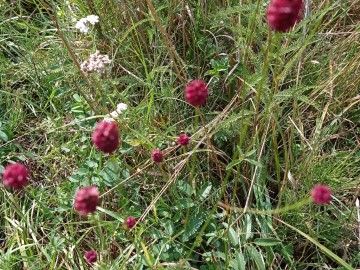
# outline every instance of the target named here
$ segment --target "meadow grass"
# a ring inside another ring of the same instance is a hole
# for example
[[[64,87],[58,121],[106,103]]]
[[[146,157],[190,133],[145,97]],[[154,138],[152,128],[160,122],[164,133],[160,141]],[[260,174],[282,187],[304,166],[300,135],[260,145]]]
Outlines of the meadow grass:
[[[22,162],[31,172],[30,185],[19,191],[0,186],[0,269],[193,269],[360,269],[359,209],[354,205],[359,195],[360,173],[360,75],[360,1],[306,0],[306,17],[288,33],[278,33],[270,30],[265,18],[268,1],[230,0],[171,0],[167,1],[135,0],[0,0],[0,173],[9,162]],[[117,119],[121,140],[120,148],[111,155],[101,153],[91,144],[91,135],[97,122],[116,109],[118,102],[129,106]],[[87,217],[79,216],[73,205],[75,193],[82,186],[97,185],[102,201],[95,214]],[[194,108],[184,100],[185,85],[196,78],[207,82],[210,93],[205,107]],[[85,74],[79,65],[97,50],[109,56],[111,63],[103,74]],[[310,202],[310,191],[315,184],[326,184],[331,188],[333,197],[330,205],[320,206]],[[91,14],[99,16],[99,21],[84,35],[74,27],[78,20]],[[99,255],[96,264],[90,267],[85,263],[84,252],[95,249]],[[151,152],[158,147],[164,154],[164,161],[158,165],[151,161]],[[175,144],[180,133],[187,133],[191,138],[190,146],[182,147]],[[124,219],[134,216],[138,224],[131,231],[123,228]]]

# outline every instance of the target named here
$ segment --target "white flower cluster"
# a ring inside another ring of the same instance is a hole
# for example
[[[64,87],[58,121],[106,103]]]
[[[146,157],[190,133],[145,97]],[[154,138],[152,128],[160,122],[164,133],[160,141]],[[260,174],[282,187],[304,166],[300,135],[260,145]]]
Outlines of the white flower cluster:
[[[95,15],[88,15],[87,17],[83,18],[82,18],[76,23],[75,28],[79,29],[82,33],[87,34],[89,30],[89,26],[88,28],[87,23],[91,23],[89,24],[93,25],[98,22],[99,22],[99,17]]]
[[[99,51],[97,51],[93,54],[90,54],[90,57],[85,61],[81,64],[81,70],[86,73],[89,73],[96,72],[100,74],[104,71],[106,65],[110,63],[111,63],[111,61],[107,55],[101,55]]]
[[[119,103],[117,106],[116,110],[112,112],[108,115],[107,116],[103,121],[109,122],[114,121],[114,118],[118,118],[123,111],[127,110],[127,104],[123,103]]]

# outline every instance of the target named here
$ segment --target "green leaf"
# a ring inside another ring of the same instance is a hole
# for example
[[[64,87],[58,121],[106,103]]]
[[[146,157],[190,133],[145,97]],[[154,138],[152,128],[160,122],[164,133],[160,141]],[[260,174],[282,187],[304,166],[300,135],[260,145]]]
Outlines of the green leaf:
[[[251,246],[246,246],[247,251],[249,255],[249,259],[250,258],[254,261],[256,265],[259,270],[265,270],[265,265],[261,255],[255,247]]]
[[[246,161],[253,165],[260,167],[262,167],[262,164],[259,162],[255,160],[247,159],[244,160]]]
[[[205,200],[208,196],[209,195],[212,188],[212,187],[211,183],[207,182],[203,187],[200,192],[200,200]]]
[[[178,188],[188,196],[191,196],[194,192],[193,188],[186,182],[182,180],[179,180],[178,184]]]
[[[240,270],[246,270],[246,263],[244,257],[244,256],[241,251],[242,250],[236,252],[236,257],[238,268]]]
[[[124,222],[124,220],[121,216],[120,218],[120,215],[112,211],[104,209],[104,208],[98,206],[97,209],[97,210],[106,214],[114,218],[122,223]]]
[[[242,160],[238,159],[235,159],[237,160],[234,160],[227,165],[226,170],[230,170],[231,168],[239,164],[244,160],[240,159]]]
[[[6,142],[8,141],[8,137],[6,133],[0,130],[0,139]]]
[[[204,221],[202,216],[200,214],[196,214],[191,216],[189,221],[186,225],[185,230],[183,237],[183,241],[185,241],[189,240],[190,237],[195,234],[200,227]]]
[[[230,229],[227,223],[223,223],[223,226],[229,230],[229,236],[231,243],[235,246],[237,246],[239,243],[238,237],[235,231],[231,226]]]
[[[278,245],[282,243],[280,240],[272,238],[258,238],[256,239],[255,239],[254,243],[259,246],[271,246]]]

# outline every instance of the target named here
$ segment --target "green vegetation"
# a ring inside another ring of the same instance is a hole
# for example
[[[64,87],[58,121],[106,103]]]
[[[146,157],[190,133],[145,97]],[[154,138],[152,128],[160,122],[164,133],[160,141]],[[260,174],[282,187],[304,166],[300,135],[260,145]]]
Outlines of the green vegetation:
[[[30,184],[20,191],[0,186],[0,269],[165,269],[259,269],[355,269],[360,266],[358,210],[355,205],[360,183],[360,0],[346,1],[313,0],[301,23],[286,34],[270,31],[265,16],[268,1],[230,0],[166,0],[0,0],[0,174],[10,162],[21,162],[30,170]],[[116,109],[118,102],[129,106],[117,119],[121,140],[120,148],[112,155],[102,154],[91,144],[91,134],[97,122]],[[83,217],[73,209],[75,190],[88,185],[98,186],[102,201],[95,214]],[[195,109],[184,100],[184,90],[187,83],[196,78],[208,83],[210,94],[205,106]],[[82,73],[79,65],[97,50],[112,60],[104,74]],[[320,206],[309,202],[310,189],[321,182],[332,189],[333,199],[329,205]],[[91,14],[99,15],[99,21],[84,35],[74,27],[78,20]],[[185,132],[192,136],[190,146],[182,147],[174,145],[179,135]],[[84,252],[91,249],[99,253],[95,266],[86,265]],[[164,152],[164,161],[158,165],[151,161],[151,152],[157,147]],[[134,216],[139,223],[131,230],[124,230],[123,223],[127,216]]]

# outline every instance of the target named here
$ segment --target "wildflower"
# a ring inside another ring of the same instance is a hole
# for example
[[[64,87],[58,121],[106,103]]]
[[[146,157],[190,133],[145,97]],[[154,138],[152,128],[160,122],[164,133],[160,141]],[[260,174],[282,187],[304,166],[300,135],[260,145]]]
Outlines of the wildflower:
[[[187,146],[189,144],[190,140],[190,138],[185,134],[180,134],[178,140],[177,139],[178,144],[182,145],[183,146]]]
[[[76,28],[81,32],[85,34],[87,34],[89,31],[89,26],[88,28],[87,23],[89,23],[93,25],[98,22],[99,22],[99,17],[95,15],[88,15],[86,18],[82,18],[76,23],[75,28]]]
[[[90,187],[85,187],[78,190],[75,197],[74,208],[78,211],[80,215],[86,215],[95,212],[98,205],[100,205],[99,192],[97,188],[93,186],[88,186]]]
[[[329,187],[325,185],[315,185],[311,191],[311,195],[313,199],[316,204],[329,204],[331,200],[331,191]]]
[[[86,261],[88,264],[92,264],[96,262],[97,258],[97,252],[93,250],[90,250],[85,252],[85,257]]]
[[[95,23],[99,22],[99,17],[96,15],[88,15],[86,18],[87,22],[88,22],[93,25],[95,25]]]
[[[129,229],[133,228],[135,226],[136,222],[135,218],[130,216],[131,217],[127,217],[124,223],[125,227]]]
[[[90,57],[80,65],[82,71],[86,73],[89,73],[96,72],[100,74],[105,70],[106,65],[110,64],[111,62],[108,56],[107,55],[103,55],[97,50],[94,54],[90,54]]]
[[[119,117],[119,116],[123,111],[127,110],[127,105],[124,103],[119,103],[117,106],[116,110],[110,113],[111,117],[115,118]]]
[[[163,160],[163,154],[161,150],[160,149],[157,149],[153,150],[151,155],[154,162],[157,163],[161,163]]]
[[[208,96],[208,89],[204,81],[200,80],[194,80],[187,85],[185,91],[185,98],[189,104],[190,104],[194,106],[201,106],[205,104],[207,100]]]
[[[285,32],[292,28],[297,22],[301,20],[301,10],[303,6],[303,0],[273,0],[268,6],[266,15],[270,28],[277,31],[281,32]]]
[[[19,163],[14,163],[16,164],[10,164],[6,166],[3,175],[3,183],[5,186],[9,186],[15,189],[21,188],[22,187],[28,184],[29,178],[29,173],[26,167],[23,165]]]
[[[101,151],[107,153],[111,153],[115,151],[118,147],[119,145],[119,134],[116,122],[101,121],[97,126],[93,132],[92,137],[92,141],[95,146]]]

